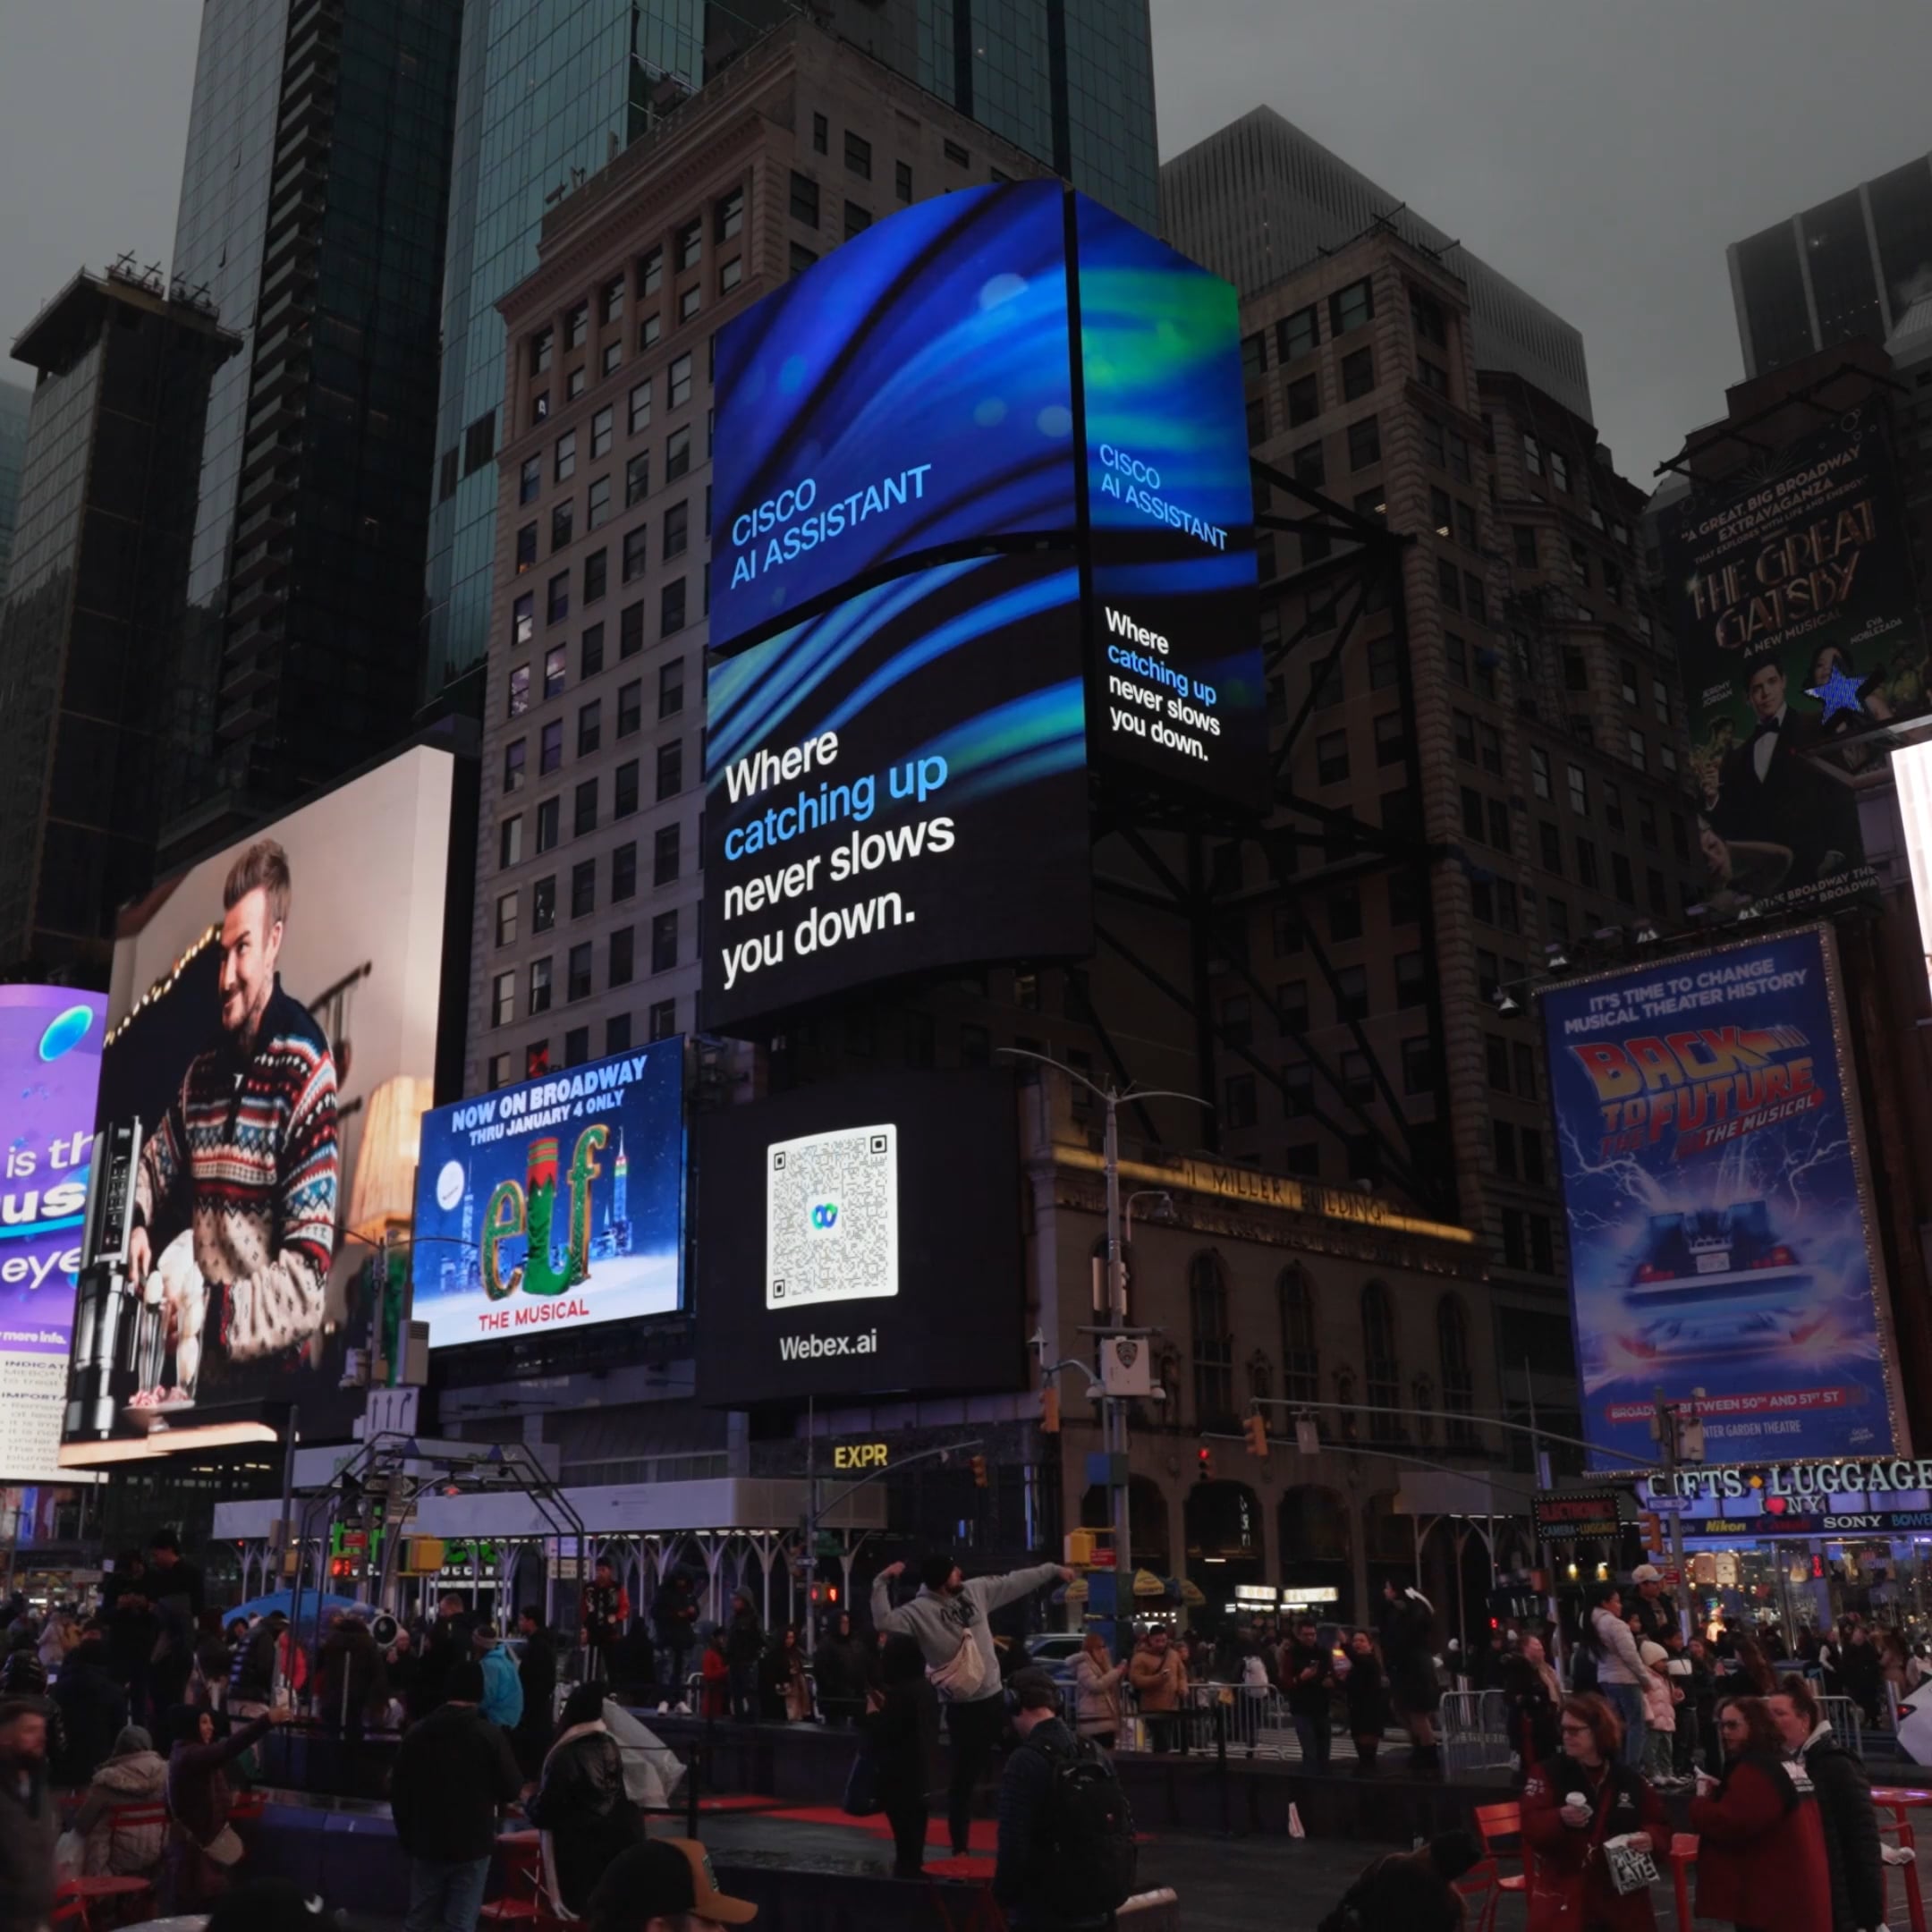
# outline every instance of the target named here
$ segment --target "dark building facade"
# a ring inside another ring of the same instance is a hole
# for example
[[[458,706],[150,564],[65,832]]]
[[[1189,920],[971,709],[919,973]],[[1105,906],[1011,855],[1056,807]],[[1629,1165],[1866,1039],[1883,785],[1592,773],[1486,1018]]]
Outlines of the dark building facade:
[[[406,731],[414,707],[435,410],[436,336],[461,0],[208,0],[204,17],[174,257],[174,280],[206,295],[247,347],[218,378],[208,412],[190,568],[178,735],[186,750],[157,801],[177,850],[313,788],[378,753]]]
[[[1916,296],[1932,286],[1932,156],[1921,156],[1890,173],[1863,183],[1729,246],[1727,255],[1746,374],[1760,377],[1820,350],[1861,336],[1881,343],[1905,315]]]
[[[820,0],[806,8],[786,0],[740,0],[733,7],[682,0],[467,0],[442,301],[444,352],[436,431],[424,672],[427,696],[479,669],[487,653],[496,533],[496,452],[524,426],[501,422],[504,331],[496,305],[538,267],[538,243],[547,213],[629,145],[671,128],[693,93],[714,81],[729,89],[731,64],[769,29],[801,15],[894,71],[996,139],[1151,231],[1159,216],[1148,0]],[[899,199],[922,198],[941,184],[986,179],[987,155],[953,141],[940,182],[915,182]]]
[[[211,375],[240,349],[205,304],[167,295],[155,276],[79,275],[14,343],[13,356],[38,370],[7,597],[0,611],[0,715],[7,720],[11,753],[0,773],[0,965],[105,982],[114,908],[148,884],[154,852],[153,785],[169,758],[165,705],[176,670],[172,640],[182,606],[190,521]]]

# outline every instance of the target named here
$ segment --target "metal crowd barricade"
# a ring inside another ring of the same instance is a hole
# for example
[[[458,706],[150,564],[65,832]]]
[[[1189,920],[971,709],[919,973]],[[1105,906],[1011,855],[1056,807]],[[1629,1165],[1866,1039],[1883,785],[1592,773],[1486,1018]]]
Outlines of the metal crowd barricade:
[[[1445,1778],[1486,1770],[1511,1767],[1513,1753],[1508,1730],[1507,1699],[1500,1690],[1443,1692],[1437,1718],[1442,1767]]]
[[[1821,1696],[1818,1699],[1824,1719],[1829,1723],[1834,1737],[1854,1755],[1862,1756],[1862,1716],[1855,1699],[1841,1695]]]

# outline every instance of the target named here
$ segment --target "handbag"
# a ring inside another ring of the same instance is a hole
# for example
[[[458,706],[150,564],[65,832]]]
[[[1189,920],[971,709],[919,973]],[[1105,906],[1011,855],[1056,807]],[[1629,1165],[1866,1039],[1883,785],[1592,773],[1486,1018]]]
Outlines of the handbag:
[[[1645,1891],[1659,1878],[1659,1872],[1650,1852],[1619,1841],[1606,1841],[1601,1847],[1610,1884],[1620,1896]]]
[[[975,1701],[988,1687],[988,1667],[976,1642],[972,1629],[962,1631],[961,1645],[951,1659],[942,1665],[928,1666],[927,1676],[940,1698],[946,1702]]]

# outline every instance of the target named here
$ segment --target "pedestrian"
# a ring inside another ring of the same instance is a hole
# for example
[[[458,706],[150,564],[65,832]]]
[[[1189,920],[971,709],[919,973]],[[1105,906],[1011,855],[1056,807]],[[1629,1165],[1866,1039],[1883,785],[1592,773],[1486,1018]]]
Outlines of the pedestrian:
[[[1623,1608],[1621,1591],[1616,1584],[1599,1585],[1585,1624],[1589,1644],[1596,1660],[1597,1690],[1616,1711],[1622,1727],[1623,1762],[1634,1769],[1642,1764],[1646,1742],[1645,1686],[1648,1676]]]
[[[221,1709],[233,1666],[233,1652],[226,1623],[220,1609],[210,1606],[203,1609],[198,1621],[188,1700]]]
[[[524,1605],[516,1620],[523,1648],[516,1666],[522,1698],[520,1717],[513,1729],[513,1746],[527,1775],[535,1778],[554,1728],[557,1664],[555,1640],[538,1606]]]
[[[1866,1626],[1860,1622],[1851,1626],[1839,1658],[1839,1673],[1845,1694],[1855,1702],[1868,1727],[1877,1728],[1883,1688],[1883,1664],[1881,1654]]]
[[[1360,1628],[1351,1636],[1343,1688],[1348,1725],[1357,1755],[1356,1775],[1372,1777],[1388,1715],[1387,1678],[1372,1632]]]
[[[105,1622],[91,1619],[75,1648],[71,1652],[48,1695],[61,1715],[64,1748],[51,1766],[54,1781],[63,1789],[83,1789],[113,1751],[117,1736],[130,1720],[125,1690],[114,1675]]]
[[[915,1638],[899,1633],[887,1635],[879,1652],[880,1683],[868,1694],[862,1724],[863,1745],[871,1760],[874,1792],[893,1831],[895,1877],[918,1877],[921,1872],[928,1815],[929,1771],[938,1733],[938,1701],[925,1674],[923,1655]]]
[[[707,1640],[700,1661],[701,1688],[701,1714],[708,1722],[722,1719],[729,1716],[731,1668],[725,1655],[725,1634],[722,1628],[714,1628]]]
[[[757,1917],[757,1906],[719,1891],[709,1856],[699,1841],[666,1837],[631,1847],[614,1859],[589,1900],[588,1932],[706,1932],[712,1927],[748,1924]]]
[[[674,1570],[661,1579],[651,1605],[652,1622],[657,1633],[660,1683],[665,1702],[679,1706],[686,1697],[686,1675],[692,1650],[697,1643],[698,1600],[692,1579],[686,1571]]]
[[[1555,1756],[1560,1745],[1558,1715],[1564,1696],[1559,1680],[1546,1658],[1541,1640],[1534,1634],[1526,1635],[1503,1665],[1501,1688],[1506,1699],[1510,1739],[1524,1776],[1538,1764]]]
[[[47,1780],[47,1753],[46,1713],[33,1700],[9,1698],[0,1701],[0,1932],[38,1932],[49,1923],[56,1885],[55,1853],[59,1827],[56,1807]]]
[[[642,1614],[632,1614],[628,1630],[610,1652],[607,1660],[611,1674],[611,1690],[621,1701],[647,1702],[657,1692],[657,1662],[648,1621]],[[547,1723],[550,1714],[547,1706]]]
[[[1833,1932],[1861,1932],[1879,1925],[1885,1914],[1886,1879],[1869,1775],[1861,1759],[1836,1738],[1806,1679],[1791,1674],[1766,1703],[1788,1760],[1802,1767],[1815,1796],[1824,1843],[1831,1892]]]
[[[62,1606],[51,1613],[40,1635],[37,1648],[40,1660],[52,1676],[57,1676],[69,1654],[80,1640],[80,1625],[71,1609]]]
[[[1331,1699],[1335,1683],[1333,1660],[1311,1619],[1298,1623],[1292,1638],[1281,1649],[1280,1678],[1285,1692],[1291,1721],[1300,1741],[1303,1768],[1322,1775],[1328,1770],[1332,1744]]]
[[[1462,1899],[1454,1889],[1455,1882],[1481,1860],[1481,1852],[1466,1830],[1444,1834],[1411,1851],[1384,1854],[1368,1866],[1320,1922],[1317,1932],[1460,1932],[1465,1922]]]
[[[1761,1698],[1775,1694],[1778,1687],[1776,1676],[1758,1643],[1750,1637],[1740,1635],[1734,1638],[1731,1668],[1724,1682],[1733,1694]]]
[[[204,1585],[199,1567],[182,1558],[178,1538],[173,1530],[163,1527],[149,1537],[147,1561],[148,1593],[159,1625],[159,1635],[152,1656],[151,1694],[157,1714],[166,1712],[186,1701],[188,1682],[193,1668],[198,1621],[204,1607]]]
[[[1691,1637],[1684,1646],[1686,1701],[1679,1709],[1679,1773],[1692,1775],[1700,1767],[1715,1769],[1722,1763],[1716,1747],[1714,1714],[1716,1682],[1707,1644],[1702,1637]]]
[[[174,1713],[173,1742],[165,1789],[171,1824],[169,1837],[170,1911],[183,1914],[206,1910],[229,1885],[229,1875],[243,1856],[243,1845],[228,1820],[233,1801],[225,1767],[268,1733],[271,1725],[287,1722],[292,1713],[281,1706],[219,1736],[216,1715],[179,1706]]]
[[[1639,1637],[1662,1643],[1668,1631],[1682,1628],[1675,1601],[1663,1588],[1661,1570],[1647,1562],[1631,1572],[1632,1590],[1628,1610],[1640,1623]]]
[[[523,1691],[517,1665],[493,1621],[479,1623],[471,1633],[472,1656],[481,1669],[484,1687],[479,1707],[485,1718],[507,1733],[514,1732],[523,1715]]]
[[[805,1657],[800,1629],[794,1625],[786,1627],[777,1641],[782,1671],[784,1721],[792,1723],[810,1722],[814,1716],[812,1683],[805,1670]]]
[[[853,1633],[850,1614],[841,1613],[833,1622],[812,1655],[813,1675],[820,1714],[826,1724],[841,1726],[855,1724],[864,1710],[870,1658],[866,1644]]]
[[[1114,1749],[1122,1726],[1122,1705],[1120,1686],[1128,1668],[1125,1663],[1114,1664],[1101,1631],[1089,1630],[1073,1664],[1076,1732],[1110,1751]]]
[[[405,1733],[397,1749],[391,1783],[391,1808],[398,1843],[409,1860],[410,1892],[403,1932],[474,1932],[484,1899],[499,1809],[515,1801],[522,1787],[522,1775],[504,1732],[481,1710],[485,1677],[479,1663],[463,1660],[452,1666],[444,1682],[444,1700],[437,1709]]]
[[[1676,1704],[1682,1701],[1683,1694],[1667,1674],[1668,1653],[1662,1644],[1644,1636],[1639,1640],[1640,1657],[1645,1668],[1644,1695],[1645,1702],[1646,1746],[1641,1768],[1646,1777],[1660,1786],[1674,1786],[1674,1759]],[[1639,1620],[1631,1618],[1634,1636]]]
[[[1152,1752],[1165,1754],[1172,1749],[1181,1711],[1184,1707],[1190,1690],[1189,1671],[1181,1647],[1174,1643],[1167,1629],[1157,1626],[1142,1635],[1130,1661],[1129,1678]]]
[[[547,1888],[568,1912],[582,1915],[593,1890],[614,1859],[646,1835],[643,1819],[626,1792],[622,1751],[603,1721],[604,1686],[596,1682],[577,1686],[565,1702],[558,1734],[543,1764],[539,1787],[526,1805],[526,1815],[543,1835],[542,1852]]]
[[[1411,1767],[1419,1772],[1434,1772],[1439,1766],[1435,1724],[1441,1694],[1433,1652],[1434,1613],[1432,1603],[1419,1590],[1387,1581],[1384,1584],[1381,1648],[1386,1666],[1391,1700],[1411,1741]]]
[[[582,1642],[586,1650],[586,1678],[593,1681],[608,1677],[609,1657],[629,1625],[631,1612],[628,1592],[617,1580],[611,1558],[601,1555],[595,1563],[593,1581],[585,1585],[581,1594],[580,1616]]]
[[[1700,1775],[1699,1794],[1690,1801],[1688,1823],[1699,1837],[1696,1916],[1721,1919],[1753,1932],[1820,1932],[1833,1923],[1830,1878],[1818,1802],[1801,1769],[1795,1777],[1784,1757],[1784,1742],[1763,1699],[1741,1696],[1722,1699],[1717,1707],[1717,1730],[1726,1759],[1721,1778]]]
[[[150,1733],[143,1726],[127,1725],[115,1737],[110,1753],[95,1772],[72,1826],[82,1841],[81,1875],[157,1877],[166,1849],[165,1822],[130,1825],[121,1822],[115,1813],[129,1806],[157,1807],[165,1804],[167,1761],[156,1751]]]
[[[1045,1671],[1030,1667],[1016,1672],[1009,1688],[1018,1745],[1007,1759],[999,1790],[997,1858],[992,1890],[1015,1932],[1104,1932],[1132,1892],[1137,1856],[1131,1813],[1108,1754],[1090,1741],[1077,1739],[1060,1716],[1058,1690]]]
[[[49,1698],[47,1669],[38,1657],[35,1645],[30,1640],[11,1653],[0,1668],[0,1700],[24,1699],[34,1700],[41,1710],[46,1724],[46,1757],[49,1768],[59,1765],[68,1757],[69,1748],[62,1707]]]
[[[1915,1685],[1911,1668],[1911,1660],[1902,1634],[1896,1629],[1885,1629],[1878,1634],[1876,1645],[1879,1654],[1882,1685],[1889,1687],[1894,1700],[1902,1701],[1909,1697]]]
[[[317,1714],[328,1728],[349,1740],[360,1740],[369,1724],[380,1724],[388,1702],[386,1661],[367,1621],[359,1615],[344,1614],[335,1617],[317,1654]]]
[[[1618,1840],[1636,1851],[1668,1851],[1671,1825],[1662,1800],[1649,1782],[1626,1762],[1618,1713],[1600,1693],[1565,1697],[1558,1713],[1559,1753],[1533,1766],[1525,1782],[1521,1800],[1521,1832],[1530,1855],[1528,1932],[1649,1932],[1656,1923],[1648,1888],[1620,1894],[1604,1849],[1607,1841]]]
[[[442,1702],[445,1676],[455,1665],[471,1658],[470,1635],[476,1620],[466,1611],[462,1596],[454,1590],[444,1590],[438,1599],[436,1615],[424,1633],[418,1690],[420,1713],[425,1715]]]
[[[751,1722],[760,1716],[759,1667],[767,1648],[765,1633],[749,1592],[741,1589],[733,1593],[724,1636],[724,1653],[730,1670],[731,1716],[737,1722]]]
[[[921,1570],[921,1589],[912,1602],[895,1608],[891,1604],[890,1585],[904,1571],[904,1563],[889,1564],[874,1580],[871,1592],[872,1623],[877,1631],[908,1633],[918,1640],[945,1715],[953,1759],[947,1809],[953,1856],[966,1856],[974,1789],[989,1767],[1004,1725],[1003,1687],[989,1622],[992,1611],[1021,1599],[1054,1581],[1072,1582],[1072,1570],[1049,1563],[968,1581],[950,1552],[928,1556]]]
[[[111,1579],[115,1588],[104,1610],[109,1621],[108,1648],[111,1671],[127,1689],[131,1716],[140,1721],[150,1714],[151,1657],[159,1634],[159,1623],[146,1592],[145,1564],[138,1553],[128,1553],[118,1558]]]

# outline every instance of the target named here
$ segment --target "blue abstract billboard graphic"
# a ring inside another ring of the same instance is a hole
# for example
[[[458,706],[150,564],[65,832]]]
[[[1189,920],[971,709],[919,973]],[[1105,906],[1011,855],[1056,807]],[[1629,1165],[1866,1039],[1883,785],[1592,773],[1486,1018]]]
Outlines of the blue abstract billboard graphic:
[[[434,1110],[424,1117],[411,1244],[414,1317],[428,1323],[431,1348],[677,1311],[681,1304],[684,1187],[683,1041],[673,1038]]]
[[[1834,951],[1824,930],[1810,928],[1553,987],[1541,996],[1568,1228],[1572,1309],[1587,1436],[1596,1468],[1645,1467],[1656,1459],[1649,1428],[1656,1394],[1699,1401],[1712,1464],[1889,1454],[1895,1445],[1894,1393],[1882,1301],[1884,1279],[1861,1174],[1860,1115],[1841,1046]]]
[[[1047,182],[963,190],[901,210],[725,325],[716,338],[716,388],[720,400],[712,524],[710,644],[720,649],[838,588],[901,560],[964,540],[1046,531],[1072,532],[1076,521],[1073,407],[1062,184]]]
[[[57,1476],[63,1411],[105,1030],[105,998],[68,987],[0,985],[0,1480],[31,1480]]]
[[[712,665],[708,677],[702,995],[706,1025],[721,1028],[875,979],[996,956],[1083,954],[1091,945],[1085,721],[1079,639],[1079,572],[1072,558],[1036,554],[965,559],[884,580],[814,618]]]

